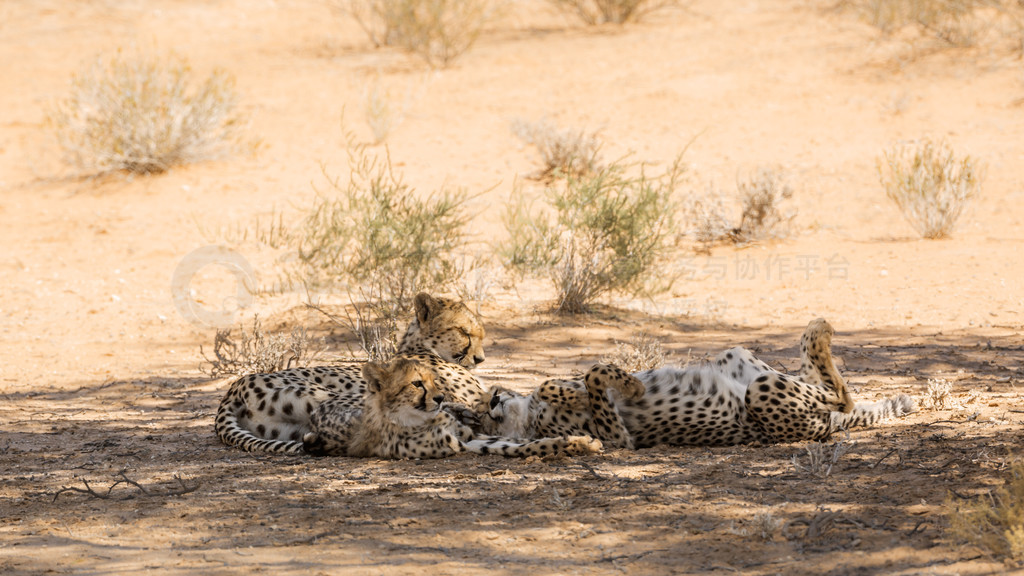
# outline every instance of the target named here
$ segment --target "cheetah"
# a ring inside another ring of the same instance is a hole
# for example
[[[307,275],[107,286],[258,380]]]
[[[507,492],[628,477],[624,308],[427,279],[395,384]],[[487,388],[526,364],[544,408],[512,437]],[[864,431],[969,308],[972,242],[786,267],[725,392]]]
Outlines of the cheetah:
[[[662,444],[706,446],[822,440],[839,430],[871,425],[915,411],[914,401],[905,394],[872,403],[855,403],[833,362],[830,345],[834,330],[825,319],[816,319],[809,324],[801,339],[801,370],[793,377],[774,370],[745,349],[737,347],[719,354],[712,362],[690,367],[666,367],[634,373],[633,377],[644,386],[641,391],[625,385],[605,386],[606,394],[598,393],[586,382],[551,380],[527,397],[499,390],[489,396],[489,411],[482,420],[484,429],[519,438],[530,438],[532,434],[556,435],[571,432],[591,434],[609,446],[644,448]],[[616,439],[616,429],[624,429],[625,440]],[[621,382],[621,375],[610,382]]]
[[[837,431],[857,426],[869,426],[916,410],[913,399],[903,394],[874,403],[855,403],[842,377],[834,365],[831,352],[832,325],[820,318],[810,322],[801,339],[801,368],[797,376],[777,372],[744,348],[734,348],[721,353],[711,363],[689,368],[665,367],[634,374],[646,386],[645,394],[638,400],[622,399],[617,406],[637,449],[662,444],[703,446],[824,440]]]
[[[318,405],[329,400],[339,407],[358,408],[362,406],[366,385],[360,364],[289,369],[269,374],[257,374],[241,377],[232,383],[221,401],[215,421],[215,431],[225,444],[253,452],[301,454],[303,450],[302,438],[310,429],[310,417]],[[428,364],[436,373],[437,387],[447,400],[468,405],[479,405],[485,390],[469,370],[486,360],[482,346],[485,333],[480,321],[462,302],[421,293],[414,298],[415,316],[401,340],[398,355]]]
[[[584,374],[582,381],[553,379],[545,382],[530,394],[525,396],[499,387],[492,388],[485,397],[486,403],[480,418],[482,431],[488,434],[519,439],[577,435],[588,435],[600,440],[606,447],[632,449],[633,445],[631,436],[609,395],[610,390],[615,390],[621,398],[635,401],[645,393],[645,387],[641,381],[616,366],[608,364],[596,364]]]
[[[549,456],[557,454],[582,454],[600,452],[602,443],[589,437],[545,438],[520,443],[497,437],[478,435],[441,407],[446,397],[435,384],[435,372],[431,367],[415,359],[398,356],[386,365],[370,362],[363,365],[363,377],[367,384],[365,401],[360,409],[329,401],[317,407],[311,416],[312,430],[303,436],[304,448],[309,454],[399,459],[416,458],[420,459],[441,458],[464,452],[501,455],[508,457]]]

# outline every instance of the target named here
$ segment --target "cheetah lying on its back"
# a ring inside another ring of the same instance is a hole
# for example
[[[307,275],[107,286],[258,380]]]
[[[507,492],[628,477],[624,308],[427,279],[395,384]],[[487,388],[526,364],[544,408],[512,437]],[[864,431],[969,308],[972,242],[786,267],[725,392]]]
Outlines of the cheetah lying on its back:
[[[646,386],[645,396],[635,403],[625,399],[619,404],[620,412],[638,448],[662,444],[685,445],[727,445],[753,442],[770,443],[826,439],[836,431],[853,427],[871,425],[915,410],[913,400],[905,394],[873,403],[855,403],[833,362],[830,345],[834,329],[823,318],[810,322],[801,339],[801,369],[796,377],[775,371],[744,348],[735,348],[722,353],[711,364],[685,369],[668,367],[635,374]]]
[[[633,374],[645,387],[641,393],[620,384],[598,390],[585,382],[550,380],[528,397],[499,392],[491,397],[488,414],[482,420],[485,430],[499,430],[504,435],[528,439],[538,429],[547,434],[560,433],[560,428],[591,434],[612,446],[643,448],[661,444],[702,446],[823,440],[838,430],[873,424],[914,411],[913,399],[903,394],[874,403],[855,403],[833,363],[830,346],[833,329],[824,319],[811,321],[801,340],[802,369],[796,377],[777,372],[742,348],[734,348],[719,355],[712,363],[691,367],[665,367]],[[623,427],[629,432],[625,442],[614,442],[615,427]],[[589,406],[582,407],[580,388],[586,387]],[[609,388],[614,398],[608,401]],[[612,382],[623,382],[620,376]]]
[[[320,405],[312,414],[312,431],[304,436],[306,451],[312,454],[391,458],[441,458],[463,452],[482,454],[495,454],[512,457],[545,456],[561,453],[583,454],[601,451],[601,443],[588,437],[547,438],[520,443],[497,437],[479,436],[441,408],[444,396],[435,385],[434,370],[418,361],[399,356],[386,365],[368,363],[363,366],[363,374],[368,386],[363,408],[353,408],[329,401]]]
[[[366,385],[360,364],[291,369],[269,374],[258,374],[242,377],[232,383],[220,404],[215,422],[216,432],[224,443],[248,451],[302,453],[302,436],[310,431],[310,416],[321,403],[329,400],[339,406],[358,408],[362,405]],[[415,317],[399,345],[399,355],[426,363],[434,369],[438,388],[447,400],[475,406],[482,400],[483,390],[477,379],[468,371],[484,360],[482,345],[484,331],[478,319],[460,302],[421,293],[414,298]]]

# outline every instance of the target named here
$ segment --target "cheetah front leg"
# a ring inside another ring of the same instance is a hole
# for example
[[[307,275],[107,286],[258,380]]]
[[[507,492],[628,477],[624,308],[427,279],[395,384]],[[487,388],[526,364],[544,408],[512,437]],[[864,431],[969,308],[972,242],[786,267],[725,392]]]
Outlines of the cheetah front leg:
[[[570,436],[566,438],[546,438],[520,443],[497,437],[478,436],[471,440],[462,442],[461,446],[464,451],[479,454],[493,454],[508,457],[519,457],[523,458],[533,456],[543,457],[561,454],[572,455],[581,455],[599,453],[604,449],[601,441],[587,436]]]

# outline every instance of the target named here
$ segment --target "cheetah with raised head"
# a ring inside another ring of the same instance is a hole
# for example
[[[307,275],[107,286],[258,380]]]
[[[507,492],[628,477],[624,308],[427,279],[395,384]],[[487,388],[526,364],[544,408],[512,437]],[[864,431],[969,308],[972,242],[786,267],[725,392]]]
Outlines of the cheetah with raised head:
[[[302,437],[311,430],[310,417],[318,405],[329,400],[339,407],[362,407],[366,384],[360,364],[347,365],[289,369],[269,374],[257,374],[241,377],[231,384],[220,404],[215,422],[216,432],[225,444],[254,452],[299,453],[303,451]],[[398,355],[428,364],[435,371],[438,388],[447,400],[473,406],[480,404],[484,393],[479,381],[468,371],[485,360],[482,345],[484,330],[478,318],[461,302],[421,293],[414,298],[415,316],[401,340]]]
[[[519,457],[593,453],[601,451],[601,443],[589,437],[546,438],[524,442],[518,442],[496,437],[478,435],[441,407],[446,396],[436,387],[434,368],[414,359],[399,356],[384,366],[371,362],[363,365],[363,375],[367,383],[366,396],[362,408],[354,408],[329,401],[315,409],[312,416],[312,430],[303,437],[306,451],[315,455],[392,458],[442,458],[464,452]]]
[[[518,439],[580,435],[592,436],[611,448],[633,448],[631,436],[609,395],[610,390],[615,390],[619,397],[635,401],[645,393],[644,383],[616,366],[608,364],[596,364],[584,374],[582,381],[553,379],[545,382],[528,395],[497,387],[491,389],[485,397],[486,405],[480,412],[481,429],[484,433]]]

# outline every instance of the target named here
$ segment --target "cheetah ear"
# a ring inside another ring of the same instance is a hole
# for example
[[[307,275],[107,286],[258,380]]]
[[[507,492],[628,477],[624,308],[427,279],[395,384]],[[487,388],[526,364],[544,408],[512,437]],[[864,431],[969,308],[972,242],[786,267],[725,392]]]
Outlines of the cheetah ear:
[[[381,389],[381,384],[386,375],[386,368],[373,362],[367,362],[363,367],[362,371],[364,379],[366,380],[368,389],[373,392],[379,392]]]
[[[427,323],[434,315],[439,304],[435,298],[424,292],[417,294],[414,300],[414,306],[417,319],[421,326]]]

